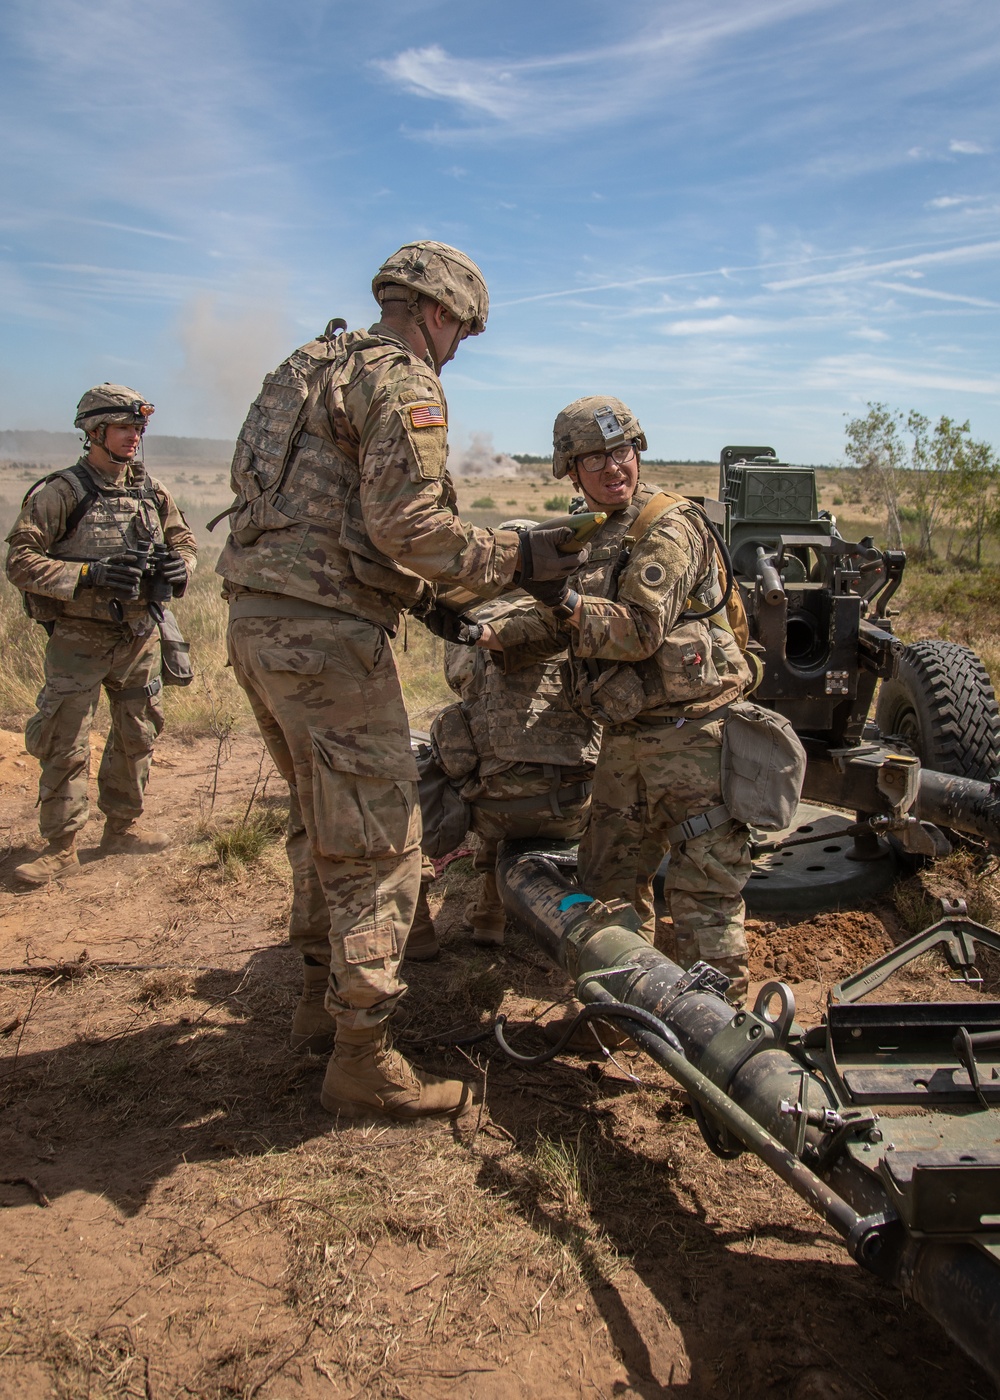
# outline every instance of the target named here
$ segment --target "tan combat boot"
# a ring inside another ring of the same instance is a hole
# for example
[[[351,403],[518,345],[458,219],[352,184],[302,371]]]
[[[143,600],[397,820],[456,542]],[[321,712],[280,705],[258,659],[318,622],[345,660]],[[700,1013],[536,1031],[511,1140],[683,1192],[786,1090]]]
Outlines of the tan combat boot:
[[[506,916],[496,885],[495,872],[488,869],[483,876],[477,900],[468,917],[471,933],[472,942],[480,946],[489,947],[498,947],[504,944]]]
[[[738,956],[729,956],[706,959],[715,968],[731,979],[731,984],[726,993],[726,999],[732,1005],[741,1007],[745,1004],[749,988],[749,971],[747,963]]]
[[[326,1010],[325,999],[329,978],[329,967],[314,960],[305,959],[303,966],[303,990],[294,1012],[289,1042],[291,1050],[296,1053],[322,1055],[333,1051],[335,1035],[335,1018]]]
[[[415,962],[432,960],[438,956],[441,950],[429,908],[425,884],[421,884],[413,922],[404,948],[404,958]]]
[[[21,865],[14,870],[14,878],[25,884],[38,887],[46,885],[52,880],[77,873],[81,867],[75,847],[76,834],[73,833],[66,837],[56,838],[50,841],[44,853],[33,861]]]
[[[384,1023],[374,1027],[338,1028],[335,1049],[327,1068],[320,1096],[322,1106],[328,1112],[349,1117],[365,1117],[376,1115],[405,1120],[431,1115],[458,1115],[472,1103],[471,1087],[463,1081],[442,1078],[411,1066],[388,1042],[388,1026]]]
[[[99,849],[101,856],[121,854],[151,854],[162,850],[170,845],[172,839],[168,833],[149,827],[144,826],[133,820],[119,819],[108,817],[106,823]]]

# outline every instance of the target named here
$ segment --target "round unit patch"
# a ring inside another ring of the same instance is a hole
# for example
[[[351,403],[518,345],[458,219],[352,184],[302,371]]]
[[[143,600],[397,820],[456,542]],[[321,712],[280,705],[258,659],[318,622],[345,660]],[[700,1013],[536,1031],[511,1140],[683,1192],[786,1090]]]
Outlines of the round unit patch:
[[[662,565],[656,562],[649,562],[640,571],[640,579],[647,587],[654,588],[662,584],[666,577],[666,570]]]

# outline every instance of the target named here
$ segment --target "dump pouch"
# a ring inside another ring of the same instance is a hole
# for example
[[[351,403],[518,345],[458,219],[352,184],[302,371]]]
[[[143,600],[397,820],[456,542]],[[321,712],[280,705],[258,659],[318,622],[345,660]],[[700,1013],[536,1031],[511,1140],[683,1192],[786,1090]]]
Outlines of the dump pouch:
[[[806,753],[789,720],[776,712],[754,702],[742,701],[731,706],[725,719],[721,760],[721,782],[723,801],[733,819],[764,831],[781,831],[791,824],[799,801],[806,768]]]
[[[183,637],[174,613],[168,608],[164,608],[162,620],[158,624],[161,652],[161,678],[163,686],[188,686],[194,678],[194,671],[190,656],[190,645]]]
[[[471,822],[471,807],[460,795],[455,785],[442,768],[431,745],[423,744],[417,749],[418,791],[423,827],[421,850],[429,859],[440,859],[459,848],[467,836]]]

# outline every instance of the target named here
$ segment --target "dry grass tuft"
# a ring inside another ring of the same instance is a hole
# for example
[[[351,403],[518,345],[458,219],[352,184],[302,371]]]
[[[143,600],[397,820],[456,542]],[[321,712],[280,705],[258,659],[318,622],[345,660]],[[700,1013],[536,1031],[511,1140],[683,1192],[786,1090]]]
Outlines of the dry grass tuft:
[[[18,1357],[46,1366],[53,1384],[49,1394],[59,1400],[130,1400],[139,1400],[148,1394],[148,1358],[140,1356],[129,1328],[111,1329],[110,1335],[83,1335],[74,1328],[45,1317],[29,1317],[17,1305],[0,1312],[0,1351],[6,1361]]]
[[[191,974],[182,971],[162,970],[157,969],[146,974],[142,977],[136,996],[136,1000],[154,1008],[165,1005],[172,1001],[189,996],[193,989]]]

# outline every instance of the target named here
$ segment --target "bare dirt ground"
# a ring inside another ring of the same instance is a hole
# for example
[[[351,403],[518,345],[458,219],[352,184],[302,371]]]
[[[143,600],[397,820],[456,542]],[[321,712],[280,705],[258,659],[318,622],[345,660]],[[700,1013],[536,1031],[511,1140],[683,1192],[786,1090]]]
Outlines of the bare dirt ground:
[[[485,1111],[464,1127],[336,1129],[317,1104],[322,1062],[289,1054],[285,1037],[297,990],[297,962],[282,941],[290,897],[280,842],[244,865],[222,861],[201,826],[239,824],[260,773],[260,744],[238,735],[216,769],[216,740],[161,741],[149,793],[150,818],[174,830],[176,845],[157,857],[96,859],[99,820],[87,830],[82,873],[45,891],[16,892],[10,872],[37,844],[33,806],[37,771],[16,734],[0,733],[0,1037],[0,1397],[134,1397],[138,1400],[369,1397],[764,1397],[810,1400],[988,1397],[991,1386],[923,1314],[850,1263],[837,1238],[752,1156],[725,1163],[708,1154],[676,1088],[642,1056],[620,1055],[606,1068],[567,1058],[525,1074],[488,1051],[472,1060],[434,1047],[437,1036],[504,1010],[515,1020],[533,1017],[566,994],[566,983],[518,933],[495,956],[470,947],[460,926],[471,883],[468,861],[455,862],[432,889],[445,949],[440,961],[411,968],[398,1039],[428,1066],[485,1080]],[[890,909],[750,926],[755,977],[785,976],[814,1007],[829,984],[885,949],[904,932]],[[945,970],[931,961],[909,977],[907,995],[947,996]],[[272,780],[255,810],[276,816]],[[94,965],[71,977],[51,969],[82,959]]]

